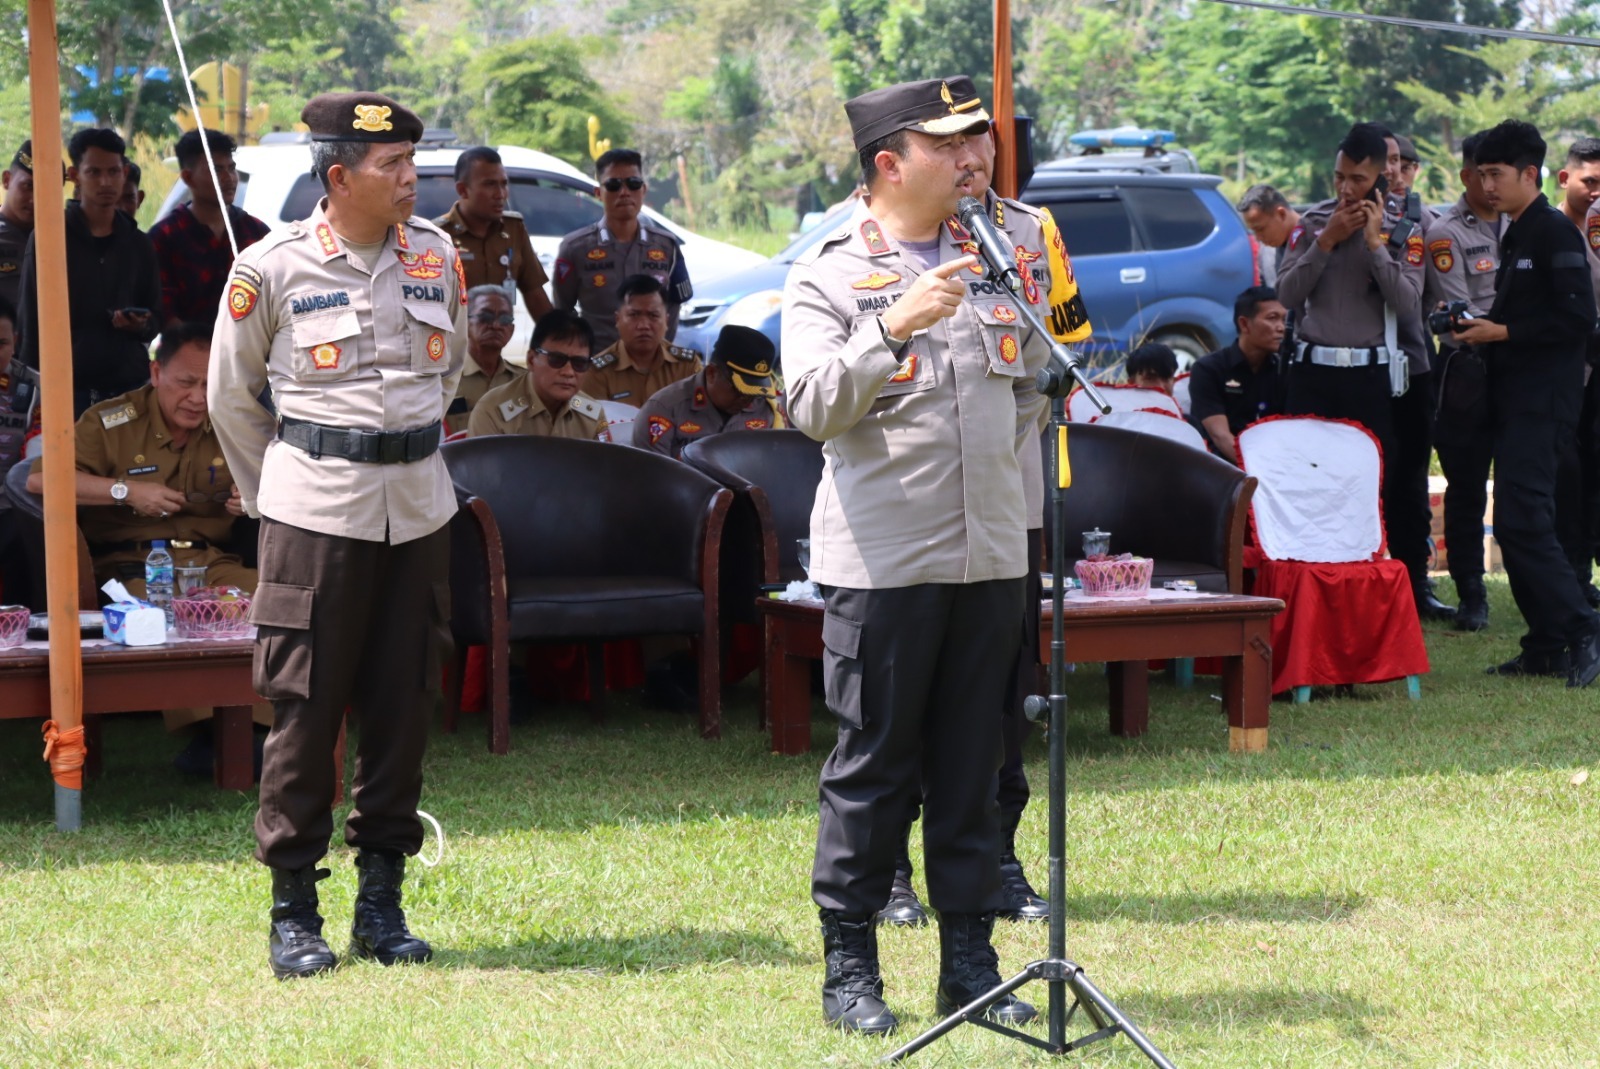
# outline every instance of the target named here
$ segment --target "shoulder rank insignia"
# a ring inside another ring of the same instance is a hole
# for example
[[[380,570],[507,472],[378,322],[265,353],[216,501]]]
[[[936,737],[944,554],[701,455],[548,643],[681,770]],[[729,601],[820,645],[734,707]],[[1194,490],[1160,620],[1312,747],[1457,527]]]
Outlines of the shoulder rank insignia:
[[[502,219],[521,221],[523,217],[519,211],[508,209],[502,210]]]
[[[591,358],[591,363],[594,369],[601,369],[616,363],[617,359],[616,353],[614,349],[609,349]]]
[[[464,306],[468,303],[468,287],[462,262],[462,258],[458,255],[455,260],[454,265],[458,283],[459,303]]]
[[[598,419],[602,417],[603,411],[598,401],[581,394],[575,394],[570,402],[570,409],[587,418]]]
[[[852,283],[851,288],[861,290],[878,290],[897,282],[901,281],[901,276],[895,273],[874,271],[874,272]]]
[[[891,249],[877,221],[869,219],[861,225],[860,233],[870,255],[880,255],[889,253]]]
[[[388,121],[393,109],[388,106],[369,104],[359,104],[354,106],[355,117],[351,128],[368,132],[385,132],[393,130],[393,123]]]
[[[1005,204],[1003,199],[997,197],[995,206],[994,221],[997,227],[1004,228],[1006,226],[1004,213],[1005,209]]]
[[[509,422],[531,407],[530,402],[523,398],[513,398],[502,402],[498,407],[502,419]]]
[[[119,407],[102,412],[100,418],[103,425],[106,429],[111,429],[129,422],[136,417],[137,413],[134,407],[130,402]]]
[[[410,243],[404,223],[396,223],[395,228],[397,245],[403,249],[410,249]]]
[[[659,441],[661,437],[671,430],[673,426],[672,421],[664,416],[652,415],[648,421],[648,434],[649,440],[652,445]]]
[[[256,287],[241,277],[234,277],[230,283],[227,300],[230,317],[235,321],[241,321],[252,313],[257,303],[259,292]]]
[[[945,218],[945,225],[953,241],[959,243],[971,240],[971,235],[960,223],[955,215]]]
[[[1436,269],[1442,273],[1449,272],[1454,264],[1452,240],[1445,238],[1428,243],[1428,249]]]
[[[668,345],[668,349],[669,355],[676,359],[684,361],[700,362],[701,356],[698,351],[691,349],[674,345]]]

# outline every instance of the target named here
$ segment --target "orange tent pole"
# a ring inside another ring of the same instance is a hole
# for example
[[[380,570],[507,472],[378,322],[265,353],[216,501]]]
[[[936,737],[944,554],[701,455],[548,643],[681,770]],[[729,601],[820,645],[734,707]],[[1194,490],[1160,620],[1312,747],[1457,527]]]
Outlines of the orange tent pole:
[[[77,831],[81,826],[82,708],[82,670],[78,610],[73,383],[65,246],[64,187],[56,178],[62,174],[58,42],[54,0],[29,0],[29,59],[35,187],[35,270],[38,313],[33,320],[39,332],[47,589],[50,653],[51,719],[45,728],[46,752],[55,779],[56,823],[59,831]]]
[[[1013,84],[1013,52],[1009,0],[995,0],[994,15],[993,92],[992,114],[996,133],[996,158],[992,184],[997,195],[1014,198],[1018,195],[1015,134],[1015,108]]]

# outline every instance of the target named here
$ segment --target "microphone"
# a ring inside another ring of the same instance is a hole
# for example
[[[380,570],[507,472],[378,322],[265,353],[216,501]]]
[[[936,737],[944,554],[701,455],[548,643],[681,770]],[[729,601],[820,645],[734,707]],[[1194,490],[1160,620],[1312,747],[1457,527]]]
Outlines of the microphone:
[[[1012,251],[991,222],[981,202],[975,198],[968,196],[960,199],[957,206],[958,219],[977,245],[982,260],[993,278],[1014,293],[1022,292],[1023,282]]]

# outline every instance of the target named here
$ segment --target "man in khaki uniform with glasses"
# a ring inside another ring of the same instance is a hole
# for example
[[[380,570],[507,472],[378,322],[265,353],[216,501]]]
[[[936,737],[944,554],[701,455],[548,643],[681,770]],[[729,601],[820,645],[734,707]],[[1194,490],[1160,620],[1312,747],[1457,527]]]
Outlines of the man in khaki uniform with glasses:
[[[359,873],[349,953],[387,965],[427,961],[432,949],[409,931],[400,900],[406,858],[421,848],[424,830],[417,812],[428,723],[448,635],[448,523],[457,503],[439,447],[443,420],[463,368],[467,287],[455,246],[440,229],[413,215],[416,197],[415,144],[422,135],[421,119],[392,99],[369,92],[314,97],[301,114],[311,134],[312,167],[327,194],[309,216],[240,253],[220,310],[211,363],[210,408],[247,512],[262,517],[259,587],[251,614],[258,631],[254,677],[257,693],[275,702],[275,721],[266,749],[256,830],[258,858],[273,873],[269,961],[280,980],[326,971],[337,963],[323,935],[315,883],[329,874],[316,866],[328,849],[336,778],[332,755],[348,707],[358,741],[352,811],[343,830]],[[277,417],[257,400],[269,387]]]

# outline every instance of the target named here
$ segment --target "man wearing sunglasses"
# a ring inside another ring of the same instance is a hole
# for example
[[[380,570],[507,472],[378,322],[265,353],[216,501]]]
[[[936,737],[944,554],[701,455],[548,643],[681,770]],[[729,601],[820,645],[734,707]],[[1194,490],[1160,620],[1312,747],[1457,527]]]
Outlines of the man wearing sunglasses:
[[[625,280],[640,273],[653,277],[663,287],[667,309],[666,339],[675,338],[680,304],[692,296],[692,289],[679,243],[669,232],[645,228],[640,218],[648,186],[642,174],[642,157],[634,150],[614,149],[603,153],[596,161],[597,184],[594,190],[604,209],[602,220],[566,235],[557,254],[554,288],[556,307],[580,310],[594,331],[597,351],[610,347],[619,336],[615,318],[621,303],[620,287]]]
[[[519,434],[606,441],[610,438],[601,404],[579,391],[580,377],[591,365],[592,333],[587,323],[573,312],[556,309],[541,319],[534,328],[526,373],[486,393],[471,413],[469,435]]]
[[[468,357],[454,397],[445,417],[446,434],[454,434],[467,429],[471,415],[482,397],[492,389],[517,381],[521,376],[520,370],[502,360],[502,351],[512,339],[515,321],[510,297],[501,286],[490,284],[481,284],[468,289]]]

